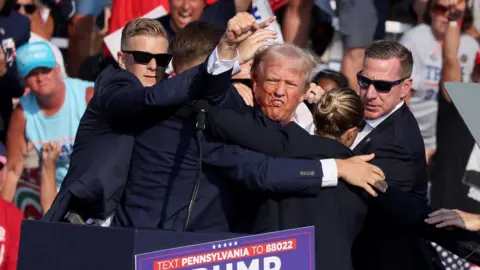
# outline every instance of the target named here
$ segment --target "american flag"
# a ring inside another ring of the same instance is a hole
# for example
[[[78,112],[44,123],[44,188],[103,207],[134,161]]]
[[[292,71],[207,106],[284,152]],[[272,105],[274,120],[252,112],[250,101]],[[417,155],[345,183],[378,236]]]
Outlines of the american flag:
[[[467,261],[462,258],[438,245],[437,244],[432,242],[432,245],[436,250],[440,256],[442,264],[443,264],[445,270],[480,270],[480,267],[473,265]]]

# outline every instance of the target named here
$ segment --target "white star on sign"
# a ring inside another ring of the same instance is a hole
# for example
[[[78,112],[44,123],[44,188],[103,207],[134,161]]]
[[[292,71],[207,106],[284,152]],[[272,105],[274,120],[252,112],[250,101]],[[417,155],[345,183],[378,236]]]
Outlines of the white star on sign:
[[[227,244],[225,243],[224,242],[223,247],[227,247]]]
[[[217,247],[214,245],[212,245],[212,249],[215,249]]]
[[[229,242],[229,246],[231,247],[232,246],[232,242]]]
[[[235,240],[234,245],[237,246],[238,242],[236,241]]]
[[[216,247],[221,248],[222,247],[221,244],[217,244],[219,245]]]

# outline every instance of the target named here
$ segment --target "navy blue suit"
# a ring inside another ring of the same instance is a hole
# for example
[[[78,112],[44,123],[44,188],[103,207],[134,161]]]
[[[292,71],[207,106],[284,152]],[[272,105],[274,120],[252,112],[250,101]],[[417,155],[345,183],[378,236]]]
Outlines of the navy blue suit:
[[[113,222],[114,226],[145,228],[160,228],[170,230],[181,230],[194,184],[198,154],[195,138],[195,114],[189,105],[185,105],[176,111],[174,115],[160,122],[153,112],[145,120],[135,137],[135,144],[130,171],[129,179],[125,187],[124,193]],[[214,141],[207,135],[202,148],[204,165],[199,192],[191,217],[189,231],[210,231],[251,232],[258,205],[255,193],[268,192],[292,192],[300,194],[315,194],[322,186],[322,169],[320,161],[310,160],[291,160],[279,158],[272,158],[262,154],[243,149],[237,146]],[[233,106],[246,113],[245,106],[240,106],[243,101],[235,89],[230,84],[230,74],[225,73],[216,77],[217,82],[205,96],[213,103],[223,106]]]
[[[103,72],[96,81],[94,94],[82,118],[77,132],[69,170],[62,184],[61,188],[50,209],[42,219],[56,221],[62,220],[68,210],[74,210],[85,218],[97,218],[104,219],[114,211],[122,193],[128,174],[134,142],[134,136],[137,124],[151,108],[160,108],[158,115],[166,118],[170,112],[169,106],[177,105],[194,98],[199,85],[209,86],[213,83],[212,76],[206,72],[206,66],[202,64],[172,78],[162,81],[151,87],[143,87],[140,81],[130,72],[110,67]]]
[[[424,145],[418,125],[408,106],[404,104],[375,128],[355,147],[354,152],[358,154],[375,153],[375,158],[372,162],[383,170],[386,176],[386,180],[389,185],[427,202],[427,170]],[[396,226],[390,226],[374,214],[369,213],[361,233],[357,239],[353,251],[355,269],[361,270],[366,269],[436,269],[436,254],[425,240],[412,232]]]
[[[426,224],[424,220],[432,210],[423,198],[403,192],[395,186],[389,187],[386,193],[380,193],[377,198],[367,197],[365,192],[361,189],[347,185],[344,181],[339,181],[337,188],[325,188],[321,190],[314,196],[300,196],[293,194],[271,194],[269,199],[261,208],[256,224],[256,230],[273,231],[315,225],[316,249],[316,263],[318,269],[352,269],[352,263],[350,253],[354,240],[361,230],[368,212],[383,222],[384,226],[390,228],[395,227],[437,242],[443,243],[446,247],[462,254],[469,253],[464,249],[459,248],[459,240],[469,239],[478,241],[478,236],[472,233],[460,232],[449,232]],[[211,107],[208,117],[209,129],[217,138],[243,146],[253,150],[274,156],[317,159],[326,158],[345,158],[352,157],[354,153],[335,140],[310,135],[298,125],[292,122],[287,124],[280,129],[269,128],[261,123],[255,123],[230,110],[225,110]],[[365,250],[364,256],[369,259],[371,254],[369,249],[359,246]],[[377,163],[381,163],[384,156],[380,152]]]

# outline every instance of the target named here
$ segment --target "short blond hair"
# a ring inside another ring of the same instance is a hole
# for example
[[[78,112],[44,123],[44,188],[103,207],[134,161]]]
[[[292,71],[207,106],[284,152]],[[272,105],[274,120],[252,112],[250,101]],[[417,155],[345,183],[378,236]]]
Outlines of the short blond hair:
[[[162,37],[167,38],[167,34],[164,28],[161,23],[154,19],[144,18],[139,18],[131,21],[126,24],[122,31],[121,44],[121,50],[125,49],[127,41],[130,38],[143,35],[143,36]]]
[[[293,60],[296,64],[300,72],[303,73],[305,82],[305,91],[309,89],[310,81],[312,78],[312,73],[317,64],[315,57],[307,51],[301,48],[291,44],[287,43],[277,43],[264,48],[255,55],[253,63],[251,69],[251,74],[252,78],[257,78],[259,74],[263,72],[264,67],[264,63],[273,57],[288,58],[288,60]]]

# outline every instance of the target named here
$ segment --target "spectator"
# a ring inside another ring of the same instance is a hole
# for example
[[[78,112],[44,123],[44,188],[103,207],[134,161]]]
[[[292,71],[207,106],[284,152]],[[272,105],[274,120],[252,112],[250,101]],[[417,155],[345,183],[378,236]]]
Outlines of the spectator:
[[[339,15],[340,31],[342,34],[343,51],[344,49],[341,71],[348,79],[352,88],[359,90],[356,75],[362,68],[363,58],[365,49],[371,42],[385,37],[385,23],[387,19],[389,3],[389,0],[352,0],[350,1],[337,1],[341,3],[338,5]]]
[[[30,22],[30,26],[31,30],[29,42],[37,42],[42,41],[47,43],[51,48],[55,55],[56,61],[60,65],[63,75],[66,76],[66,72],[65,67],[63,56],[59,48],[55,45],[49,41],[52,35],[53,31],[53,19],[49,16],[46,22],[43,22],[40,13],[39,8],[34,0],[17,0],[17,4],[15,5],[15,9],[21,14],[29,18]]]
[[[327,92],[335,88],[347,88],[348,86],[348,79],[341,73],[333,70],[327,69],[326,69],[317,73],[312,81],[313,82],[321,87]]]
[[[462,31],[464,31],[472,25],[472,18],[469,10],[466,6],[465,0],[460,0],[455,7],[449,7],[447,0],[430,0],[427,5],[424,21],[425,23],[417,26],[405,33],[400,42],[405,46],[411,50],[414,58],[413,83],[413,89],[410,99],[410,107],[419,125],[425,145],[427,162],[429,162],[436,150],[436,133],[438,105],[439,83],[441,78],[442,60],[442,49],[446,36],[446,32],[448,24],[448,16],[450,16],[453,10],[465,11],[465,16],[463,17]],[[463,75],[463,81],[468,82],[474,66],[475,60],[475,54],[479,48],[478,43],[470,36],[466,34],[462,34],[459,40],[460,42],[458,54]]]
[[[251,0],[226,0],[218,1],[208,7],[205,0],[169,0],[170,8],[170,14],[159,18],[158,19],[165,29],[170,40],[174,37],[179,30],[184,28],[189,23],[193,21],[200,20],[208,22],[220,27],[226,28],[228,20],[232,18],[237,12],[242,12],[247,10],[251,3]]]
[[[42,146],[41,178],[40,185],[40,202],[42,209],[44,215],[49,209],[57,193],[56,180],[56,161],[62,149],[61,145],[57,143],[43,143]]]
[[[20,235],[21,222],[23,218],[22,214],[18,208],[11,204],[0,198],[0,270],[15,270],[17,263]]]
[[[40,7],[38,6],[36,1],[32,0],[17,0],[14,9],[21,14],[29,18],[31,25],[31,32],[32,32],[46,40],[50,40],[52,36],[54,28],[54,24],[53,19],[49,16],[45,23],[42,17],[40,11]]]
[[[101,13],[106,4],[107,0],[81,0],[79,1],[75,1],[76,9],[76,13],[70,21],[68,29],[69,43],[67,54],[67,59],[68,63],[67,70],[68,74],[73,77],[78,77],[80,66],[85,58],[91,55],[92,47],[94,42],[93,35],[95,24],[95,16]]]
[[[12,10],[16,0],[6,0],[4,1],[0,1],[0,40],[2,43],[3,51],[1,52],[3,60],[0,60],[0,69],[7,67],[6,68],[6,73],[0,75],[0,83],[2,90],[0,93],[0,142],[4,143],[7,130],[12,110],[12,98],[23,96],[24,90],[17,77],[17,73],[15,63],[15,54],[16,48],[28,42],[30,35],[30,24],[28,18],[27,18]]]
[[[60,69],[48,44],[40,42],[26,44],[19,49],[16,56],[19,73],[25,84],[32,91],[27,95],[22,97],[12,116],[12,126],[7,135],[7,161],[5,185],[1,196],[8,201],[11,201],[15,192],[16,186],[23,169],[24,158],[23,153],[28,141],[33,144],[38,153],[42,153],[42,147],[44,143],[58,143],[62,145],[60,155],[56,162],[56,187],[59,188],[68,169],[74,141],[80,119],[85,111],[87,103],[93,94],[93,83],[65,77],[61,75]]]

